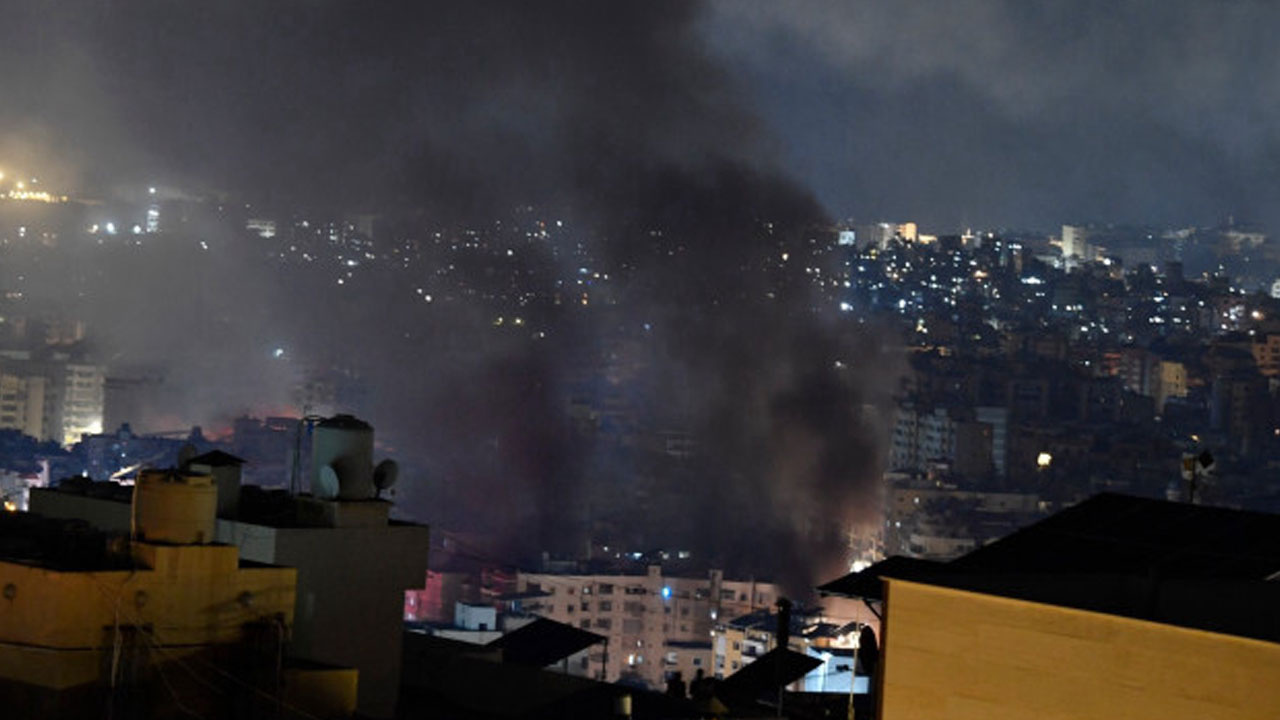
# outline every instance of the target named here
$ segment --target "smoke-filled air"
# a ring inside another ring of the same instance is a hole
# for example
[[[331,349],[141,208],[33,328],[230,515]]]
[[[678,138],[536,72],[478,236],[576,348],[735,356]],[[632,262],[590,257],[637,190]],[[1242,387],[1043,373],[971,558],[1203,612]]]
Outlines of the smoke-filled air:
[[[76,326],[77,347],[142,388],[128,420],[136,432],[171,432],[197,424],[214,437],[238,417],[344,410],[372,421],[384,450],[407,466],[397,497],[400,513],[490,540],[489,553],[514,559],[601,546],[684,551],[740,574],[755,573],[801,588],[849,563],[849,529],[870,512],[885,438],[878,408],[892,392],[896,366],[873,327],[843,319],[812,277],[833,267],[828,213],[783,165],[778,140],[705,37],[710,14],[699,3],[438,3],[222,2],[194,6],[162,2],[6,3],[0,30],[0,63],[24,69],[0,79],[0,169],[51,196],[57,230],[17,234],[5,241],[0,277],[18,337],[39,323]],[[311,404],[316,386],[328,389],[320,408]]]
[[[396,496],[398,512],[476,541],[486,557],[520,562],[546,554],[679,551],[740,576],[771,577],[798,591],[852,562],[858,527],[873,522],[888,439],[886,412],[904,369],[901,338],[849,303],[849,258],[838,231],[906,218],[957,235],[971,226],[1053,232],[1064,223],[1233,224],[1276,221],[1275,51],[1267,33],[1280,17],[1269,3],[1113,2],[725,2],[221,2],[0,0],[0,308],[3,363],[34,363],[50,352],[105,368],[107,398],[101,423],[62,423],[57,441],[130,423],[134,432],[227,438],[237,418],[352,412],[375,425],[382,452],[406,466]]]

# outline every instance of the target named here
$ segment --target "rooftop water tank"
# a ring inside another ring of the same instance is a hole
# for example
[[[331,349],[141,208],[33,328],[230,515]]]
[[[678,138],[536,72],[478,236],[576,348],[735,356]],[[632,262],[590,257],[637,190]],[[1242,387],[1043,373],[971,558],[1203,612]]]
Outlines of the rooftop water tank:
[[[369,424],[350,415],[337,415],[316,424],[312,440],[313,451],[312,458],[311,487],[313,496],[322,499],[367,500],[375,496],[373,456],[373,429]]]
[[[150,470],[140,470],[135,483],[133,497],[133,537],[140,541],[179,544],[204,544],[214,542],[216,525],[217,489],[211,476],[175,470]]]

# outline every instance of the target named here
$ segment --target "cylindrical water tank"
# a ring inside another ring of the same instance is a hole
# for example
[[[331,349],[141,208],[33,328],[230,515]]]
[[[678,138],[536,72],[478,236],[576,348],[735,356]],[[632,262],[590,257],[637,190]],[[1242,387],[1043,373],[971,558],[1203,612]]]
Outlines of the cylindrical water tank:
[[[311,486],[313,495],[323,499],[364,500],[372,498],[375,492],[373,477],[373,428],[368,424],[350,415],[338,415],[317,423],[312,440],[313,451],[312,458]]]
[[[133,528],[135,540],[180,544],[198,544],[211,543],[215,540],[217,497],[217,489],[211,476],[171,470],[141,470],[138,475],[133,492]]]

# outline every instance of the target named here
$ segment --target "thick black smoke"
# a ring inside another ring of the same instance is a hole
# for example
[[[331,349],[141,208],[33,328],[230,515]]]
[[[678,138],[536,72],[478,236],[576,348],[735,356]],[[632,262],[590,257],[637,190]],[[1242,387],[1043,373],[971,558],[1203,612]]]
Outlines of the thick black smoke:
[[[276,343],[317,363],[338,361],[360,367],[373,390],[361,411],[427,476],[401,493],[421,516],[499,536],[506,552],[583,548],[586,537],[610,527],[631,542],[692,549],[734,571],[773,574],[802,587],[817,565],[843,555],[843,525],[868,503],[877,474],[879,441],[866,410],[889,384],[875,337],[830,318],[799,263],[828,270],[831,258],[817,257],[827,218],[809,193],[778,171],[774,146],[701,40],[701,4],[689,2],[259,2],[175,3],[158,0],[14,5],[0,25],[0,63],[25,70],[1,81],[6,147],[23,162],[53,165],[71,182],[105,193],[117,180],[191,186],[254,202],[267,210],[378,211],[400,218],[393,240],[507,218],[515,207],[533,206],[545,218],[564,218],[617,276],[617,303],[600,309],[546,310],[544,342],[492,334],[490,312],[459,302],[432,315],[410,302],[414,280],[374,269],[342,287],[292,271],[242,273],[213,261],[194,268],[172,255],[138,254],[92,301],[102,347],[140,349],[191,383],[239,386],[245,396]],[[572,386],[612,361],[632,374],[608,381],[651,421],[642,431],[678,430],[692,436],[697,450],[688,462],[655,462],[573,425],[566,414]],[[262,251],[227,238],[223,257],[261,261]]]

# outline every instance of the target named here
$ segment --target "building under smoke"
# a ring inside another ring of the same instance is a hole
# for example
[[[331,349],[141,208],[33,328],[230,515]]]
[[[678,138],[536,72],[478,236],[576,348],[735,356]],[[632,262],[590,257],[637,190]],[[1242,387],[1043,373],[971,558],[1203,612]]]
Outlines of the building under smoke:
[[[425,576],[429,546],[427,527],[388,518],[392,503],[378,496],[396,481],[397,466],[389,460],[373,465],[374,439],[372,426],[349,416],[338,416],[317,423],[306,493],[241,485],[241,460],[219,451],[183,458],[183,472],[197,477],[209,503],[203,540],[235,545],[242,561],[298,569],[296,598],[290,598],[291,621],[287,653],[290,657],[353,669],[359,672],[358,710],[369,717],[393,717],[400,688],[400,654],[404,592]],[[48,517],[81,520],[105,532],[129,533],[136,529],[129,488],[111,483],[67,483],[57,487],[32,491],[31,511]],[[174,515],[170,521],[187,528],[186,516]]]

